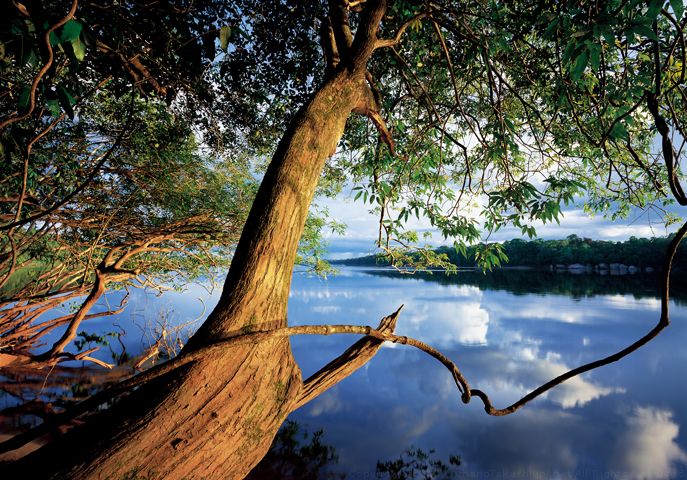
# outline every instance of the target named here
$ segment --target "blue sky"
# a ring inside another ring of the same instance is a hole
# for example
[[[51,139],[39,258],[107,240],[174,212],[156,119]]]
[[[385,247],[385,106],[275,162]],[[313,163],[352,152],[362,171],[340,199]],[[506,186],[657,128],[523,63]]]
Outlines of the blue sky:
[[[635,211],[629,218],[614,221],[606,220],[600,215],[592,218],[583,213],[581,202],[578,206],[564,207],[564,216],[559,227],[556,223],[543,225],[540,221],[536,225],[538,237],[544,239],[561,239],[573,234],[598,240],[625,241],[631,236],[649,238],[656,236],[664,236],[677,230],[679,226],[674,225],[666,229],[655,212],[650,215],[639,210]],[[378,234],[377,217],[369,213],[370,205],[364,205],[360,199],[356,202],[352,202],[351,187],[349,186],[335,199],[317,199],[316,203],[322,207],[327,207],[331,218],[345,222],[348,227],[344,236],[325,231],[325,236],[329,241],[330,259],[352,258],[370,254]],[[490,237],[489,241],[503,241],[522,237],[519,229],[510,227],[501,230]],[[420,231],[431,230],[429,222],[415,220],[409,225],[414,229]],[[428,242],[435,247],[444,244],[452,244],[452,240],[444,241],[440,234],[435,234]],[[679,213],[679,208],[675,208],[671,210]]]

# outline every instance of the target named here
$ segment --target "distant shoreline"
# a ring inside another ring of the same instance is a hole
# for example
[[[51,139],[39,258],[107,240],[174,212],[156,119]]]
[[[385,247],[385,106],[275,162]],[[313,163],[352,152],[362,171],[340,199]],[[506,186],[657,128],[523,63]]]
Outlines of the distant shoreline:
[[[645,272],[649,269],[661,272],[665,250],[675,234],[664,237],[657,237],[649,239],[632,237],[628,241],[620,242],[594,240],[573,235],[561,240],[533,240],[513,239],[499,245],[508,260],[502,262],[500,267],[492,264],[492,268],[527,270],[557,270],[566,270],[573,265],[579,265],[579,269],[596,267],[602,271],[604,263],[611,271],[613,265],[622,270],[627,269]],[[482,268],[476,266],[475,258],[478,251],[478,246],[466,247],[466,255],[458,253],[454,247],[443,246],[433,250],[434,254],[441,256],[444,261],[460,269]],[[390,264],[382,254],[345,259],[327,260],[333,266],[389,267]],[[675,255],[672,268],[678,271],[687,271],[687,242],[682,242]],[[421,264],[419,255],[410,253],[410,258],[414,257]]]

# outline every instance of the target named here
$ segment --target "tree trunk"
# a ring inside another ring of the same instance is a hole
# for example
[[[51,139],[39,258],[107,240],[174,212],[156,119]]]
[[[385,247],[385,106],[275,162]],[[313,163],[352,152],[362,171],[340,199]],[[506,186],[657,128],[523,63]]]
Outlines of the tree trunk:
[[[298,405],[302,387],[301,373],[292,356],[289,339],[285,338],[214,352],[149,382],[97,417],[11,466],[8,478],[29,472],[36,478],[72,479],[141,478],[157,479],[208,478],[243,478],[266,453],[277,430],[288,414]],[[218,305],[181,354],[197,350],[220,339],[243,333],[286,327],[287,304],[295,255],[312,197],[325,161],[335,149],[344,129],[347,117],[368,95],[365,79],[365,64],[375,45],[377,25],[385,8],[384,2],[378,2],[362,20],[359,32],[364,31],[363,40],[353,44],[351,60],[341,64],[298,113],[280,144],[262,182],[238,246]]]

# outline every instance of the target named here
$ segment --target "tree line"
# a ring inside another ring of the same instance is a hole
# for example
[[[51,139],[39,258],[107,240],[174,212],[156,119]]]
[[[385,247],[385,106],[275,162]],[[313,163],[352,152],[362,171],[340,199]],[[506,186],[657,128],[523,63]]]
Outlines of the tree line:
[[[521,239],[511,239],[500,245],[507,260],[502,262],[501,266],[547,267],[558,264],[570,265],[578,263],[587,266],[594,266],[604,263],[609,264],[618,263],[643,269],[648,268],[661,269],[666,249],[676,234],[671,234],[664,237],[655,237],[651,239],[631,237],[626,241],[616,241],[594,240],[572,234],[565,239],[551,240],[536,239],[529,241]],[[476,246],[467,247],[464,253],[450,246],[442,246],[432,250],[435,255],[444,257],[447,262],[459,268],[471,268],[477,264],[477,257],[480,247]],[[391,260],[384,254],[329,261],[334,265],[379,266],[391,266]],[[687,245],[682,244],[678,247],[672,266],[681,269],[687,268]]]

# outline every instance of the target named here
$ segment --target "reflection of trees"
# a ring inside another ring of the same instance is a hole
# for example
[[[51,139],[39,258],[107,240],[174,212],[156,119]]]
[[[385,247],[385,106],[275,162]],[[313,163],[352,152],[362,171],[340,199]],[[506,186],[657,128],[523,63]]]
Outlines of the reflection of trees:
[[[324,429],[316,431],[309,437],[308,429],[302,428],[298,422],[287,420],[279,430],[268,452],[256,467],[246,476],[246,480],[259,480],[263,479],[278,480],[294,479],[307,480],[345,478],[347,473],[329,471],[326,467],[338,464],[338,455],[334,454],[337,448],[323,443]],[[456,477],[456,472],[440,460],[431,460],[434,450],[424,451],[412,446],[403,452],[393,461],[377,462],[375,478],[385,478],[393,480],[428,479],[446,479]],[[461,465],[460,456],[449,455],[449,464],[456,467]],[[310,442],[302,445],[299,438]],[[352,476],[359,472],[353,471],[348,474]]]
[[[535,292],[542,294],[563,295],[578,299],[603,295],[631,295],[636,299],[655,299],[661,296],[661,274],[611,275],[558,273],[536,270],[525,270],[495,269],[484,274],[479,270],[460,271],[454,274],[445,274],[441,272],[417,272],[412,275],[402,274],[394,269],[361,270],[367,274],[380,277],[408,280],[417,279],[442,285],[472,285],[484,291],[504,291],[517,295],[526,295]],[[687,305],[687,284],[683,275],[675,274],[671,276],[671,299],[679,305]]]
[[[316,430],[309,438],[309,432],[295,421],[287,420],[279,430],[269,450],[260,462],[245,478],[249,480],[255,480],[268,479],[273,480],[297,478],[303,480],[317,480],[323,478],[344,478],[346,474],[336,474],[330,471],[326,473],[326,467],[338,463],[338,457],[335,453],[336,448],[322,442],[322,437],[325,429]],[[308,443],[301,445],[299,438]]]
[[[0,434],[6,432],[22,432],[34,427],[38,424],[51,421],[80,401],[128,377],[133,373],[131,368],[119,367],[110,370],[87,366],[76,368],[56,365],[51,369],[39,370],[27,367],[3,367],[0,379],[0,398],[4,398],[5,409],[0,410]],[[74,426],[84,423],[81,419],[71,419],[52,431],[48,437],[38,441],[39,445],[65,432]],[[0,455],[0,465],[4,456]]]

